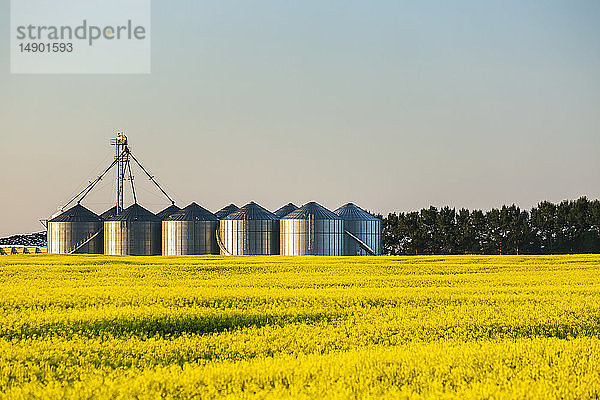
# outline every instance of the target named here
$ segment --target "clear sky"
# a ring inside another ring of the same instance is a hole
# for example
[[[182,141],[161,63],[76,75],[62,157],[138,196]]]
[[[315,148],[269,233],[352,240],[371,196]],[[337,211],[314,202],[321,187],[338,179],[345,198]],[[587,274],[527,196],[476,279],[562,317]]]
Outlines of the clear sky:
[[[299,205],[313,199],[332,209],[350,201],[374,212],[409,211],[432,205],[488,209],[512,202],[527,209],[540,201],[600,197],[600,1],[393,1],[389,0],[267,1],[152,1],[152,73],[148,75],[11,75],[9,55],[9,1],[0,1],[0,99],[1,149],[0,236],[42,230],[37,220],[50,215],[110,161],[113,149],[107,143],[117,130],[125,130],[134,151],[182,206],[194,201],[214,211],[231,202],[240,206],[252,200],[272,210],[290,201]],[[139,203],[155,211],[168,205],[138,172]],[[109,178],[85,205],[99,213],[111,206],[114,182]]]

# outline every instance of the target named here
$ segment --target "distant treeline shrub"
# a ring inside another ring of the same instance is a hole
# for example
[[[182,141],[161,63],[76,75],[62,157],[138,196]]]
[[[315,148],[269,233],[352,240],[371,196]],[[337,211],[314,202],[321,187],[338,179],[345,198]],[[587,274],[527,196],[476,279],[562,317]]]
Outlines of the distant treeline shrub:
[[[553,254],[600,253],[600,201],[582,197],[575,201],[563,201],[557,204],[546,201],[540,203],[529,211],[523,210],[513,205],[487,211],[462,209],[428,207],[417,212],[391,213],[386,217],[382,217],[382,235],[383,253],[392,255],[453,254]]]

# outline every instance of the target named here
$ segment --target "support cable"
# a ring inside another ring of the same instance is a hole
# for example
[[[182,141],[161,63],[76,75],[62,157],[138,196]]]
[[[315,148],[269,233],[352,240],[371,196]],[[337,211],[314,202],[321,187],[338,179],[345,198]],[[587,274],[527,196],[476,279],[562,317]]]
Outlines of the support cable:
[[[175,202],[162,188],[154,178],[140,163],[135,157],[129,150],[127,147],[126,150],[128,153],[137,164],[142,170],[149,178],[159,189],[168,199],[174,206]]]
[[[106,174],[118,161],[118,159],[115,159],[108,168],[106,168],[102,174],[97,177],[94,181],[90,182],[88,186],[72,198],[65,204],[61,208],[61,212],[70,204],[74,201],[79,198],[77,201],[78,205],[82,201],[93,188]]]
[[[127,157],[126,164],[131,182],[132,191],[134,199],[134,203],[137,203],[137,198],[134,185],[133,178],[129,156],[130,156],[155,185],[156,185],[165,197],[174,205],[175,202],[158,183],[154,178],[140,163],[131,152],[126,145],[124,149],[113,161],[96,179],[92,181],[82,190],[74,196],[60,208],[61,213],[72,203],[76,200],[78,205],[116,164],[122,161],[125,156]]]
[[[128,156],[127,161],[127,166],[129,173],[129,178],[131,182],[132,194],[133,194],[134,204],[137,204],[137,199],[134,184],[130,161]],[[128,155],[129,157],[129,152]]]

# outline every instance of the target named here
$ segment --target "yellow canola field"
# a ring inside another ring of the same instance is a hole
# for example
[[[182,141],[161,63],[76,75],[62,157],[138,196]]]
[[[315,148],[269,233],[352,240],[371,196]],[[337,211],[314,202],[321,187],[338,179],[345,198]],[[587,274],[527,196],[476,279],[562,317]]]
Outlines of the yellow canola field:
[[[600,255],[553,256],[300,257],[130,257],[33,255],[0,257],[0,398],[14,399],[95,398],[330,398],[579,399],[600,397]]]

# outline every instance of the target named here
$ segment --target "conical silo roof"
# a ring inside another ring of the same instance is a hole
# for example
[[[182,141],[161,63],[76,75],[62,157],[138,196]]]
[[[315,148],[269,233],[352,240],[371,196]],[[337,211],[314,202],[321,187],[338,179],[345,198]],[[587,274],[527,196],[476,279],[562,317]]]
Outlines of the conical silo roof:
[[[47,222],[102,222],[102,218],[90,210],[79,204],[78,204],[52,219]]]
[[[218,218],[212,213],[194,202],[177,212],[169,216],[166,220],[169,221],[218,221]]]
[[[347,203],[334,211],[334,213],[341,217],[342,219],[347,220],[358,220],[362,221],[369,220],[379,220],[378,218],[369,213],[352,203]]]
[[[99,216],[104,220],[107,220],[115,216],[116,214],[116,206],[113,206],[113,207],[107,210]]]
[[[161,222],[160,218],[159,218],[154,214],[136,203],[125,209],[117,216],[113,216],[107,219],[107,221],[127,221],[131,222],[135,221],[146,222]]]
[[[250,202],[238,210],[230,214],[222,219],[227,220],[278,220],[279,218],[269,211],[254,202]]]
[[[326,220],[340,220],[341,218],[337,215],[332,212],[319,204],[315,202],[309,202],[300,208],[290,213],[281,219],[303,219]]]
[[[239,210],[239,208],[234,204],[228,204],[230,205],[224,207],[220,210],[214,213],[214,214],[217,218],[222,219],[224,218],[233,212]]]
[[[173,204],[174,205],[172,205],[157,213],[156,215],[159,219],[164,220],[166,219],[173,214],[181,210],[181,208],[180,208]]]
[[[279,218],[281,218],[298,209],[298,207],[292,203],[288,203],[277,210],[272,214],[274,214]]]

